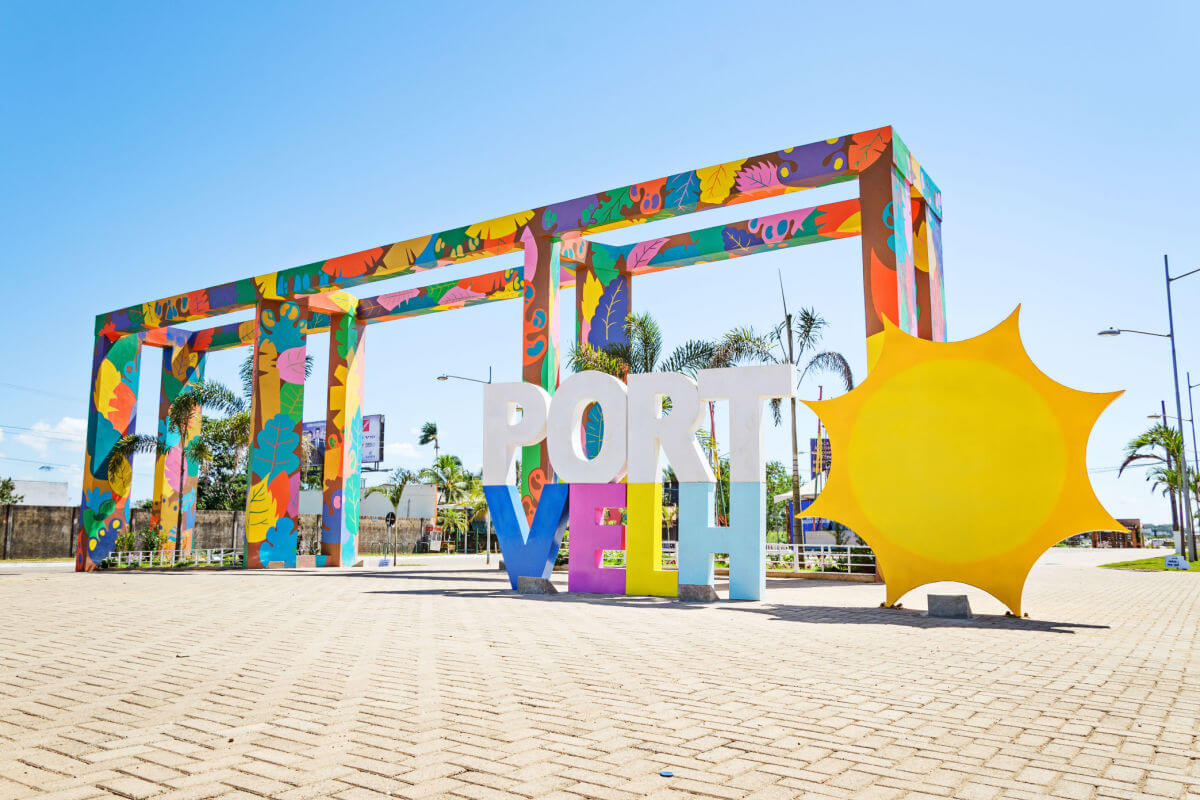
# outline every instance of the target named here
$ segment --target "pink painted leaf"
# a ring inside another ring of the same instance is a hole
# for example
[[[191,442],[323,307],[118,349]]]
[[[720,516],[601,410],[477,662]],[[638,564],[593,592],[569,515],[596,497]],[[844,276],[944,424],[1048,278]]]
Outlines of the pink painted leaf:
[[[447,306],[450,305],[461,305],[471,300],[482,298],[483,294],[461,286],[455,286],[446,292],[438,301],[439,305]]]
[[[421,290],[418,288],[413,288],[385,294],[378,297],[378,303],[389,311],[394,311],[398,306],[419,295]]]
[[[173,492],[178,496],[180,488],[180,470],[182,454],[182,448],[175,446],[170,449],[166,454],[164,462],[165,477],[168,485]]]
[[[641,242],[634,246],[626,258],[626,272],[635,272],[646,267],[654,257],[661,250],[668,240],[667,238],[659,238]]]
[[[739,171],[736,177],[736,186],[740,192],[755,192],[770,187],[779,185],[778,175],[775,167],[765,162],[760,162],[753,165],[745,167]]]
[[[294,384],[303,384],[305,379],[305,369],[306,363],[304,346],[287,349],[279,354],[276,363],[282,382]]]

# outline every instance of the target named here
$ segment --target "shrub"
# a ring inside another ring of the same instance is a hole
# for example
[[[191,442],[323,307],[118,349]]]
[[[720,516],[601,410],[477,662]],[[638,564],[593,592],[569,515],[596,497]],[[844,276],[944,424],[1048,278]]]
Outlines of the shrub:
[[[141,549],[144,551],[158,551],[162,545],[162,539],[160,530],[156,528],[145,528],[139,532],[142,544]]]

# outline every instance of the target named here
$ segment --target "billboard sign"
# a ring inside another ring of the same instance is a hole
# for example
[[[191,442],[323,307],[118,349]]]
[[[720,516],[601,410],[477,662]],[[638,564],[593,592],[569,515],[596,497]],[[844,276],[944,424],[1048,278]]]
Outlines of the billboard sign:
[[[818,440],[815,438],[810,438],[810,466],[811,474],[815,475],[819,472],[828,472],[831,464],[831,449],[830,440],[826,438],[821,439],[820,449],[818,449]]]
[[[363,416],[363,437],[361,451],[361,464],[366,465],[376,465],[384,461],[384,416],[380,414]],[[323,468],[326,443],[326,420],[306,422],[302,424],[302,437],[306,440],[312,439],[312,445],[309,449],[310,456],[308,462],[308,469],[318,469]]]

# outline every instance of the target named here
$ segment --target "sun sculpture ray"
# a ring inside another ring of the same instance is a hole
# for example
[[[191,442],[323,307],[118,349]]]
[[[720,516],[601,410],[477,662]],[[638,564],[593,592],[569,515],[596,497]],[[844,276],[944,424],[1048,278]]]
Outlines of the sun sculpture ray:
[[[1122,529],[1096,499],[1085,469],[1086,441],[1099,414],[1122,392],[1088,393],[1062,386],[1040,371],[1025,352],[1018,330],[1018,309],[1004,322],[980,336],[958,342],[935,342],[914,338],[886,322],[881,355],[869,377],[850,393],[832,400],[808,402],[830,431],[832,462],[828,485],[804,515],[834,519],[858,533],[875,550],[891,607],[909,590],[933,581],[961,581],[989,592],[1020,616],[1023,585],[1034,562],[1049,547],[1072,534],[1093,530]]]

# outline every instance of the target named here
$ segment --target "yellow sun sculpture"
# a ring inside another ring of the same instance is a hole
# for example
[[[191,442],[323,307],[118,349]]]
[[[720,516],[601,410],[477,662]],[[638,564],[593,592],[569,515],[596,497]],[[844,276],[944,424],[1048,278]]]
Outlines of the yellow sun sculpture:
[[[1033,364],[1020,341],[1017,308],[1007,320],[980,336],[960,342],[932,342],[907,335],[885,320],[882,353],[869,377],[850,393],[832,400],[808,402],[828,428],[832,454],[828,485],[804,515],[836,520],[860,535],[875,551],[890,607],[909,591],[930,581],[960,581],[988,591],[1019,616],[1023,586],[1031,566],[1047,548],[1071,535],[1085,531],[1122,529],[1096,499],[1087,475],[1085,457],[1088,436],[1099,414],[1122,392],[1090,393],[1070,389],[1050,379]]]

